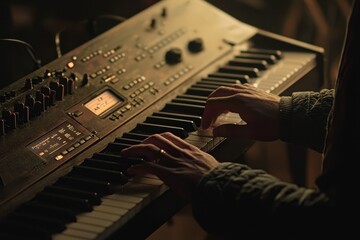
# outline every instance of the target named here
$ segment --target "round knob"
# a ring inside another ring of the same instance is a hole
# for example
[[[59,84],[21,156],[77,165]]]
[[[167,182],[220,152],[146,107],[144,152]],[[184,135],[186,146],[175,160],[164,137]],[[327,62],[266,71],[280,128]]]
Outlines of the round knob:
[[[200,38],[196,38],[188,42],[188,50],[194,53],[196,53],[202,51],[204,47],[203,40]]]
[[[182,58],[182,53],[181,49],[177,48],[173,48],[169,50],[168,50],[165,55],[165,61],[169,64],[175,64],[181,62]]]

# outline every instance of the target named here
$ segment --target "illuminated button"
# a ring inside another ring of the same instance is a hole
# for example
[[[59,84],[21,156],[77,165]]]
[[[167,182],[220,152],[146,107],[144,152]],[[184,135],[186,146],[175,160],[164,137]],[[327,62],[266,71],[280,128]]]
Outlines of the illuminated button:
[[[69,153],[67,152],[69,151],[65,150],[60,154],[65,155]]]
[[[84,144],[86,141],[83,139],[82,138],[79,142],[80,144]]]
[[[73,146],[76,148],[80,146],[80,143],[75,143]]]
[[[63,155],[59,155],[55,157],[55,160],[59,161],[60,160],[63,158]]]
[[[70,152],[74,150],[75,148],[72,146],[68,148],[67,151]]]
[[[90,140],[91,138],[91,136],[87,136],[83,139],[86,141]]]
[[[74,62],[68,62],[67,65],[68,68],[71,69],[75,66]]]

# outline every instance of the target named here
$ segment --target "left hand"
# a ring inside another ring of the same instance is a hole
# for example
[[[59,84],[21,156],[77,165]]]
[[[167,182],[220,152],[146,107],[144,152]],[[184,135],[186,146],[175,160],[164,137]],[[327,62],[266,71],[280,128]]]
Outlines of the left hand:
[[[191,200],[192,194],[201,178],[208,172],[218,166],[219,162],[214,157],[170,133],[154,134],[146,139],[140,144],[135,145],[123,150],[120,154],[125,157],[143,157],[148,161],[144,164],[136,165],[128,169],[128,173],[131,175],[144,174],[148,173],[153,174],[160,178],[163,182],[181,196],[188,200]]]

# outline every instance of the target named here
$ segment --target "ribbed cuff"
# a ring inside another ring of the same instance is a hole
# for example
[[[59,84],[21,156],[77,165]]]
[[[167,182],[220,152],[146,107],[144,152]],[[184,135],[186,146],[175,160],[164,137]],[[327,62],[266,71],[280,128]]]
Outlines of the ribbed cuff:
[[[292,123],[291,125],[292,117],[292,97],[288,96],[284,96],[280,98],[279,113],[279,131],[280,139],[284,141],[288,141],[290,137]]]

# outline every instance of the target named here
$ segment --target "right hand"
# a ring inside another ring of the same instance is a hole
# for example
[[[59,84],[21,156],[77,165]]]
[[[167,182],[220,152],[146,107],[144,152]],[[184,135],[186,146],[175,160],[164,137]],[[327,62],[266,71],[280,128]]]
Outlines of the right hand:
[[[270,141],[279,139],[279,109],[280,97],[274,94],[268,93],[249,84],[237,84],[226,87],[221,87],[217,89],[209,95],[202,118],[202,128],[206,129],[212,126],[221,114],[231,112],[238,113],[243,120],[248,124],[244,125],[230,124],[225,124],[214,127],[213,132],[214,136],[231,137],[243,137],[255,140]]]

